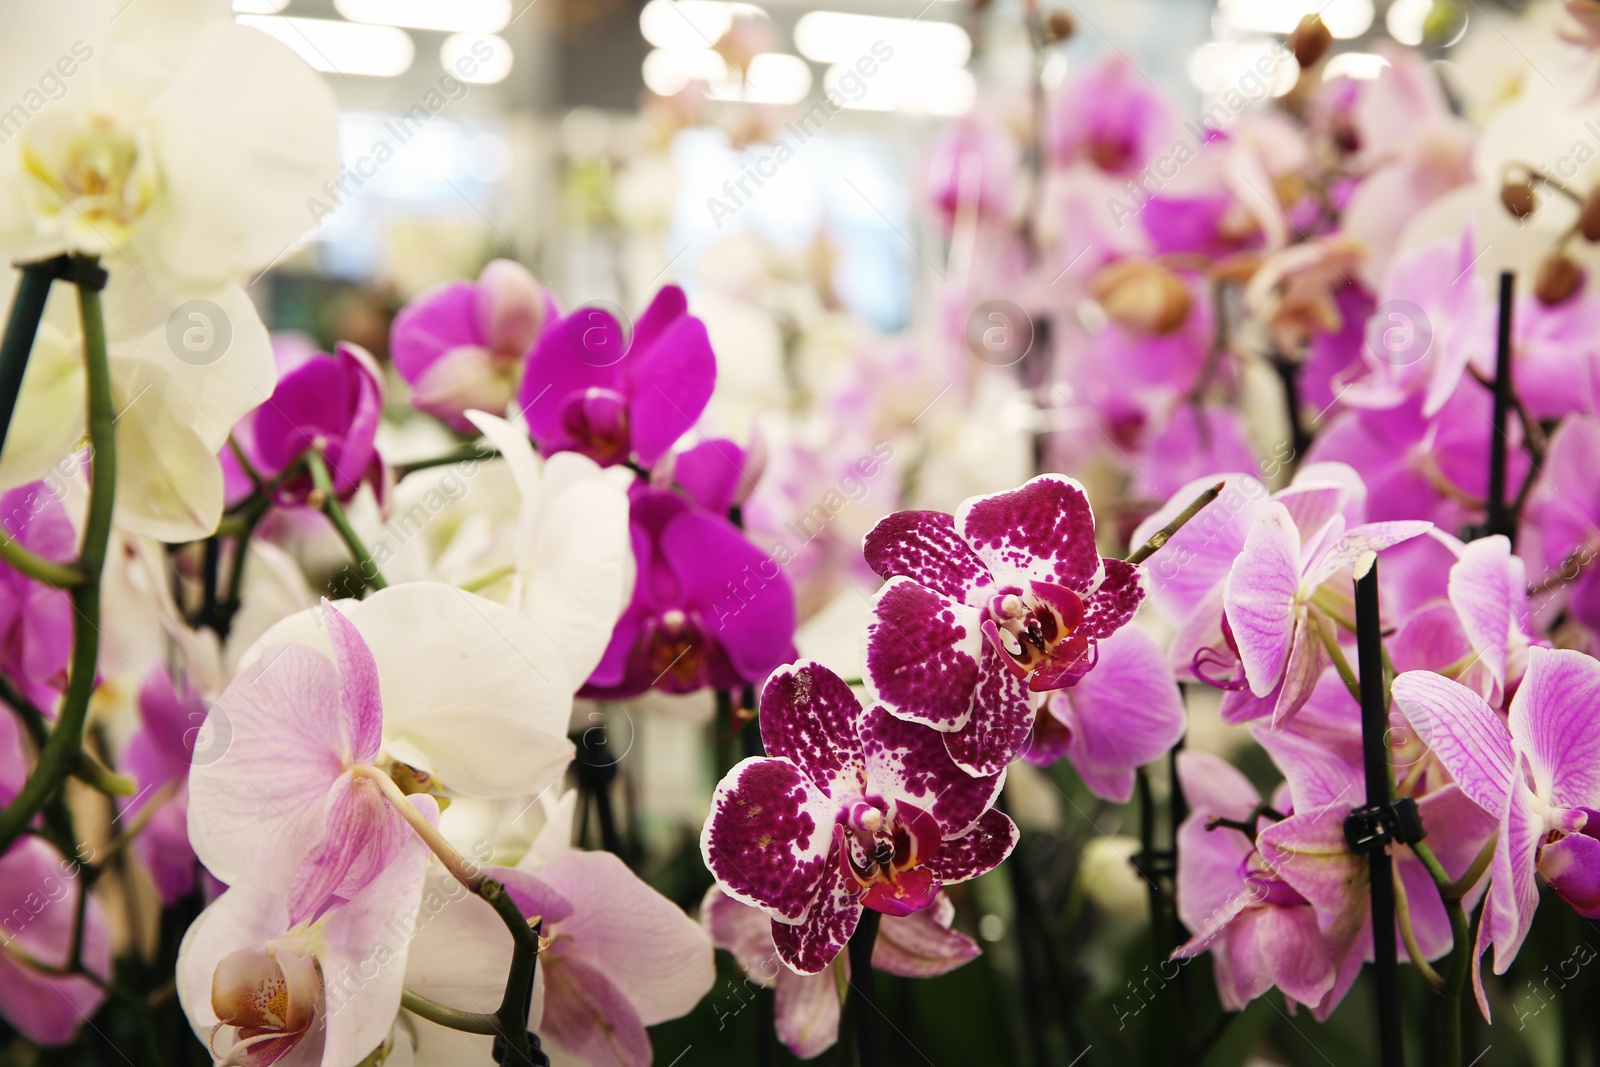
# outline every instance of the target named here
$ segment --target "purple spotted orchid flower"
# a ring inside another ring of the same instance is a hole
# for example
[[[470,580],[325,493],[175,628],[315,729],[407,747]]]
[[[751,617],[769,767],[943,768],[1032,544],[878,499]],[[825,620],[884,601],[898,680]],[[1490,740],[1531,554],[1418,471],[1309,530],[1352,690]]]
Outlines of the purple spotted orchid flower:
[[[1499,825],[1490,871],[1490,883],[1477,949],[1479,955],[1493,944],[1495,973],[1504,974],[1527,936],[1538,901],[1537,872],[1581,917],[1600,918],[1600,721],[1593,712],[1600,703],[1600,663],[1578,651],[1532,648],[1528,652],[1528,666],[1504,718],[1477,693],[1443,676],[1421,671],[1407,672],[1394,680],[1394,699],[1465,795]],[[1480,980],[1476,979],[1480,1007],[1489,1015]]]
[[[56,701],[64,688],[72,638],[72,608],[68,593],[36,581],[0,561],[0,672],[15,683],[23,696],[47,714],[53,714]],[[37,555],[56,562],[71,562],[76,556],[76,534],[63,504],[43,481],[15,488],[0,497],[0,520],[7,536]]]
[[[1004,814],[990,807],[1003,784],[1004,772],[974,778],[950,762],[936,732],[892,716],[877,704],[864,708],[844,682],[819,664],[803,661],[775,672],[762,694],[760,723],[767,756],[743,760],[720,782],[700,841],[703,858],[725,893],[768,914],[779,958],[800,974],[816,974],[827,967],[850,938],[865,907],[893,916],[908,915],[934,903],[941,886],[972,878],[997,866],[1012,850],[1017,829]]]
[[[411,387],[414,406],[443,420],[460,433],[474,430],[464,412],[475,409],[495,414],[503,413],[520,383],[525,364],[543,330],[557,316],[554,301],[526,269],[513,261],[498,259],[488,262],[474,282],[454,281],[417,296],[398,313],[391,328],[390,350],[396,369]]]
[[[1145,596],[1140,569],[1121,560],[1101,558],[1095,543],[1094,518],[1081,484],[1062,475],[1037,476],[1017,490],[967,499],[953,515],[930,511],[900,511],[881,520],[865,538],[865,559],[887,582],[874,597],[866,639],[866,679],[870,692],[891,714],[941,731],[952,759],[971,774],[992,775],[1021,753],[1034,724],[1036,695],[1071,686],[1094,666],[1097,644],[1128,622]]]
[[[774,989],[774,1027],[779,1039],[799,1059],[815,1058],[837,1042],[841,1009],[839,985],[832,974],[797,974],[780,963],[769,917],[762,911],[739,902],[712,885],[701,904],[701,920],[717,946],[730,952],[748,980]],[[955,969],[980,955],[978,944],[952,927],[955,909],[947,894],[940,892],[931,906],[906,916],[884,916],[872,951],[872,968],[903,977],[935,977]]]
[[[271,481],[288,472],[310,449],[318,448],[325,457],[335,492],[342,501],[352,496],[364,481],[383,491],[383,465],[375,443],[383,402],[382,375],[370,354],[358,346],[341,342],[332,354],[317,352],[302,344],[275,340],[279,379],[271,397],[237,424],[232,437],[256,475]],[[277,499],[283,505],[304,504],[313,487],[309,472],[286,479],[278,488]],[[220,455],[228,480],[230,501],[248,492],[249,480],[229,447]]]
[[[676,285],[662,288],[635,324],[631,343],[625,342],[622,327],[607,310],[584,307],[550,325],[530,357],[517,399],[542,454],[576,450],[606,467],[631,460],[650,468],[695,424],[710,398],[716,381],[716,360],[703,322],[688,314],[686,296]]]
[[[704,688],[734,689],[759,683],[774,668],[792,658],[796,613],[793,591],[781,568],[721,515],[708,511],[677,492],[653,489],[637,482],[631,492],[630,522],[637,573],[632,599],[617,623],[605,652],[580,695],[600,699],[620,699],[638,695],[653,687],[671,693],[688,693]]]

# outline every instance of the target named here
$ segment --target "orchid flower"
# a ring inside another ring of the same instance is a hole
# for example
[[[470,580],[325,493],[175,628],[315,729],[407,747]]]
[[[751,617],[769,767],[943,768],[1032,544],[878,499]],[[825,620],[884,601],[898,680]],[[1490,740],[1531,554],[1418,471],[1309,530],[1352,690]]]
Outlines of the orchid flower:
[[[888,915],[908,915],[932,904],[941,886],[970,879],[1000,864],[1016,843],[1016,829],[1005,815],[991,807],[1003,784],[1004,772],[974,778],[949,760],[935,731],[897,718],[878,705],[863,708],[847,685],[821,665],[804,661],[776,671],[762,692],[760,721],[767,757],[752,757],[735,766],[719,784],[701,838],[701,854],[725,894],[767,912],[780,959],[798,973],[815,974],[826,968],[849,939],[866,907]]]
[[[1600,552],[1600,479],[1593,459],[1600,447],[1600,420],[1590,416],[1578,416],[1565,420],[1551,438],[1543,471],[1545,483],[1536,491],[1530,506],[1530,525],[1540,530],[1543,553],[1542,562],[1548,574],[1568,575],[1574,579],[1561,590],[1558,603],[1563,602],[1573,617],[1591,630],[1600,631],[1600,568],[1584,565]]]
[[[326,83],[286,47],[257,30],[237,24],[222,0],[179,0],[126,13],[108,0],[70,0],[17,15],[0,49],[9,100],[40,98],[32,117],[0,151],[0,250],[7,261],[37,259],[72,250],[104,256],[112,280],[104,296],[119,440],[125,454],[143,457],[118,471],[117,522],[127,529],[172,542],[198,539],[216,528],[223,502],[216,457],[234,423],[272,391],[273,373],[265,330],[239,280],[277,260],[310,225],[305,204],[338,169],[335,101]],[[33,353],[18,412],[42,434],[11,434],[0,471],[0,486],[34,481],[79,444],[85,411],[78,327],[63,298],[47,314],[48,329]],[[44,101],[27,70],[66,74],[72,90],[57,101]]]
[[[1050,157],[1055,164],[1088,164],[1118,179],[1136,175],[1158,156],[1169,151],[1182,133],[1174,109],[1122,55],[1108,53],[1062,83],[1051,106],[1046,136]]]
[[[495,259],[484,267],[475,283],[452,281],[416,297],[397,313],[390,332],[390,349],[396,368],[411,387],[411,401],[419,409],[439,417],[460,433],[472,429],[467,411],[503,412],[516,392],[527,360],[543,330],[556,316],[555,302],[524,267],[510,260]]]
[[[376,451],[375,439],[383,403],[382,374],[370,355],[358,346],[341,342],[331,356],[288,341],[276,345],[279,380],[270,397],[236,425],[233,436],[251,471],[269,482],[286,474],[313,448],[325,457],[336,495],[347,501],[364,481],[370,483],[381,499],[385,489],[382,459]],[[303,505],[312,491],[312,478],[307,471],[288,479],[276,489],[276,502],[285,505]],[[240,486],[240,465],[230,449],[222,462]]]
[[[196,744],[221,754],[190,770],[189,833],[196,853],[211,872],[230,886],[245,881],[293,892],[292,924],[314,916],[380,873],[409,837],[392,800],[400,792],[450,791],[469,796],[532,796],[556,780],[573,755],[566,733],[571,690],[561,657],[519,612],[439,583],[415,583],[382,590],[362,602],[325,605],[319,614],[307,610],[267,631],[207,717]]]
[[[1498,823],[1498,836],[1489,869],[1491,880],[1479,937],[1478,955],[1493,944],[1495,973],[1504,974],[1526,938],[1538,900],[1536,870],[1580,916],[1600,919],[1600,849],[1591,820],[1600,806],[1600,724],[1593,712],[1600,699],[1600,663],[1578,651],[1529,648],[1527,668],[1504,719],[1477,693],[1438,675],[1414,670],[1394,679],[1393,698],[1464,793]],[[1488,1010],[1479,979],[1474,979],[1486,1018]]]
[[[704,510],[679,493],[649,488],[638,482],[631,492],[631,532],[637,572],[630,602],[619,619],[601,659],[579,695],[601,699],[622,699],[656,688],[669,693],[685,693],[704,688],[732,689],[759,684],[774,668],[793,658],[793,637],[796,620],[793,592],[781,568],[721,515]]]
[[[188,836],[188,777],[197,739],[207,713],[206,704],[195,695],[184,677],[181,691],[162,664],[154,666],[140,691],[137,704],[142,727],[130,738],[122,756],[122,767],[136,779],[141,790],[129,801],[122,815],[134,820],[147,804],[161,803],[132,845],[148,868],[164,903],[171,906],[195,889],[198,861]],[[159,791],[165,789],[171,794],[164,797]]]
[[[1185,728],[1184,706],[1173,672],[1153,639],[1136,625],[1129,625],[1099,643],[1099,662],[1075,686],[1050,694],[1036,722],[1033,740],[1024,756],[1030,763],[1049,764],[1064,756],[1070,761],[1093,794],[1118,803],[1126,803],[1132,795],[1135,769],[1160,757],[1182,738]]]
[[[0,671],[17,685],[22,695],[49,715],[65,686],[72,639],[72,606],[67,593],[35,580],[0,561]],[[38,556],[61,564],[75,560],[77,535],[65,507],[45,482],[36,482],[0,495],[0,520],[6,536]]]
[[[1425,533],[1432,525],[1418,520],[1362,524],[1347,530],[1343,516],[1335,515],[1310,538],[1302,534],[1287,506],[1274,500],[1258,513],[1225,582],[1223,596],[1226,619],[1253,696],[1264,699],[1277,693],[1269,709],[1276,723],[1294,714],[1309,697],[1328,661],[1327,644],[1338,640],[1324,600],[1318,603],[1319,590],[1336,576],[1348,570],[1363,553],[1383,549]]]
[[[1118,559],[1102,559],[1095,544],[1094,517],[1080,483],[1060,475],[1040,475],[1017,490],[967,499],[953,515],[928,511],[902,511],[882,519],[866,537],[866,561],[887,581],[874,597],[865,643],[866,682],[871,693],[891,714],[941,731],[951,757],[971,774],[994,775],[1022,750],[1034,722],[1034,695],[1071,686],[1094,666],[1096,643],[1129,622],[1145,594],[1139,569]]]
[[[774,989],[774,1027],[780,1041],[799,1059],[812,1059],[837,1043],[841,1010],[840,987],[833,973],[799,974],[782,965],[766,913],[737,901],[712,885],[701,904],[701,920],[717,947],[730,951],[749,981]],[[880,923],[872,954],[872,968],[903,977],[934,977],[958,968],[981,954],[978,944],[951,927],[956,909],[942,890],[929,907],[905,916],[886,915]],[[848,958],[842,961],[848,979]]]
[[[608,311],[584,307],[550,325],[529,360],[516,400],[542,453],[547,456],[562,451],[577,451],[606,466],[633,460],[648,468],[694,425],[711,397],[717,374],[716,360],[702,321],[687,313],[687,298],[677,285],[662,288],[634,325],[632,340],[625,345],[622,327]]]

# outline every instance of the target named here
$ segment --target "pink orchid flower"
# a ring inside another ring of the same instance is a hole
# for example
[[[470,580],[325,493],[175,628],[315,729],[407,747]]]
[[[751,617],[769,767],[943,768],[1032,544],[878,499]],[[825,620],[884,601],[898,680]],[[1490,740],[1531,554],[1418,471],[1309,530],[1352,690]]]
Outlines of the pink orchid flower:
[[[767,757],[748,758],[733,768],[718,786],[701,839],[702,857],[726,894],[768,913],[780,958],[796,972],[814,974],[828,967],[855,929],[864,907],[889,915],[907,915],[931,904],[941,886],[970,879],[998,865],[1016,844],[1016,828],[1004,814],[990,807],[1003,784],[1004,771],[976,779],[949,760],[937,732],[896,718],[876,704],[864,709],[846,684],[822,665],[804,661],[776,671],[762,693],[760,721]]]
[[[767,914],[738,901],[713,886],[708,889],[701,908],[701,920],[717,947],[730,951],[749,981],[774,989],[774,1026],[779,1040],[799,1059],[812,1059],[837,1043],[841,1008],[838,982],[832,973],[800,974],[781,964]],[[951,929],[956,908],[942,890],[929,907],[906,916],[884,916],[872,952],[872,968],[903,977],[934,977],[956,969],[981,954],[978,944],[966,935]]]
[[[65,685],[72,638],[72,608],[67,592],[33,580],[0,561],[0,671],[17,685],[23,696],[50,715]],[[6,536],[37,555],[62,564],[76,558],[77,535],[62,503],[43,480],[10,490],[0,497],[0,520]]]
[[[1071,686],[1094,666],[1097,642],[1127,624],[1145,596],[1140,569],[1118,559],[1102,559],[1095,543],[1094,517],[1082,486],[1072,478],[1046,473],[1013,491],[965,499],[954,516],[935,511],[901,511],[882,519],[865,538],[865,559],[887,582],[873,598],[864,654],[868,690],[892,715],[939,730],[952,759],[972,775],[993,776],[1022,751],[1034,723],[1035,695]]]
[[[1534,648],[1528,650],[1528,666],[1504,719],[1476,692],[1441,676],[1413,670],[1394,680],[1393,697],[1464,793],[1498,823],[1498,837],[1490,867],[1491,880],[1477,952],[1493,944],[1495,973],[1504,974],[1528,933],[1538,901],[1536,870],[1584,918],[1600,918],[1600,759],[1600,720],[1593,712],[1600,703],[1600,663],[1577,651]],[[1479,985],[1480,1006],[1489,1013]]]
[[[1136,625],[1129,625],[1100,642],[1097,667],[1071,688],[1050,694],[1036,722],[1032,741],[1024,757],[1031,763],[1047,765],[1065,756],[1093,794],[1117,803],[1127,803],[1132,794],[1135,769],[1158,758],[1182,738],[1186,722],[1183,701],[1172,670],[1155,641]]]

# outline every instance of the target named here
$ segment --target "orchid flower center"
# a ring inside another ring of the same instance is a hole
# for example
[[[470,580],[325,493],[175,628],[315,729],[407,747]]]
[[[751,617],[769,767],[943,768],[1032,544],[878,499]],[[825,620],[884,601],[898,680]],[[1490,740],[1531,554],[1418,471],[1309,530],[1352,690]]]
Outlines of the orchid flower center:
[[[847,885],[852,885],[859,891],[863,905],[889,915],[907,915],[928,905],[939,888],[939,880],[924,864],[937,852],[941,838],[939,827],[928,813],[901,802],[889,813],[877,803],[858,798],[839,816],[846,833],[840,859]]]
[[[1263,861],[1259,853],[1252,851],[1241,864],[1240,873],[1260,904],[1281,907],[1304,905],[1308,903],[1302,895],[1280,877],[1278,873]]]
[[[65,230],[75,243],[101,250],[126,244],[133,228],[151,207],[161,180],[152,158],[137,131],[116,116],[97,111],[82,122],[42,123],[24,136],[21,156],[34,208],[43,219]]]
[[[212,1007],[219,1021],[211,1034],[213,1052],[224,1067],[269,1067],[286,1057],[311,1030],[323,1005],[323,978],[316,957],[269,945],[264,949],[240,949],[223,958],[213,976]],[[216,1036],[224,1026],[236,1027],[233,1045],[219,1052],[215,1046]]]
[[[1084,618],[1083,600],[1070,589],[1045,581],[1031,581],[1026,591],[1010,589],[992,597],[985,611],[982,630],[1009,669],[1019,677],[1029,679],[1029,688],[1038,692],[1061,688],[1075,682],[1092,664],[1088,639],[1076,633]]]
[[[630,421],[625,396],[614,390],[595,387],[573,395],[566,400],[561,413],[563,428],[572,439],[574,449],[605,466],[627,459],[630,449]]]
[[[660,687],[670,692],[687,692],[700,686],[705,664],[703,652],[706,643],[697,625],[681,609],[664,611],[645,638],[645,652],[647,668]]]

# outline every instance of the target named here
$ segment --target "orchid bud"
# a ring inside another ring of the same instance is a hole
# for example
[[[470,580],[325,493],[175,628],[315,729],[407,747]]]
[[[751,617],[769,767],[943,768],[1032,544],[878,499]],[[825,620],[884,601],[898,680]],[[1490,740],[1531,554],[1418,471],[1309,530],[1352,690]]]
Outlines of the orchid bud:
[[[1537,202],[1533,190],[1527,182],[1508,182],[1502,186],[1500,195],[1502,203],[1508,212],[1520,219],[1528,217],[1537,209]]]
[[[1303,17],[1290,36],[1289,47],[1302,70],[1312,67],[1324,57],[1332,43],[1332,34],[1318,14],[1310,14]]]
[[[1057,10],[1050,13],[1046,20],[1045,26],[1047,39],[1053,43],[1067,40],[1073,36],[1076,28],[1075,23],[1071,16],[1065,12]]]
[[[1110,318],[1129,332],[1145,335],[1166,335],[1180,328],[1188,318],[1191,302],[1189,290],[1176,274],[1157,263],[1146,260],[1123,260],[1103,268],[1094,279],[1094,296]]]
[[[1600,186],[1596,186],[1586,194],[1582,202],[1578,222],[1578,229],[1583,238],[1591,243],[1600,242]]]
[[[1538,268],[1535,283],[1535,293],[1539,301],[1546,306],[1557,306],[1570,298],[1583,286],[1584,274],[1581,267],[1571,258],[1561,253],[1555,253],[1544,260]]]

